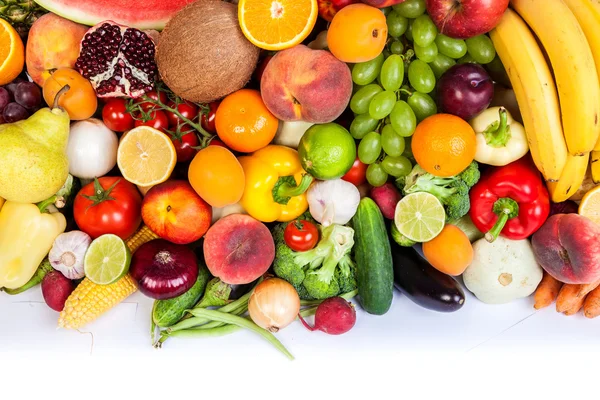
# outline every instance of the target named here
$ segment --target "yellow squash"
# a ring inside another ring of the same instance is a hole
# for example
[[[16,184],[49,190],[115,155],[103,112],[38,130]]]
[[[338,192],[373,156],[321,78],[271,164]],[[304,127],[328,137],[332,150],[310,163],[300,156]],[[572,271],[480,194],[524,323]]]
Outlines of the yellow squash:
[[[245,189],[241,200],[241,204],[248,214],[263,222],[269,222],[278,221],[283,222],[295,219],[307,210],[308,204],[305,193],[313,180],[312,176],[306,174],[301,165],[297,150],[277,145],[270,145],[248,156],[243,156],[239,158],[245,174]]]
[[[16,289],[27,283],[36,271],[39,265],[50,250],[56,237],[66,229],[66,218],[60,213],[49,214],[41,212],[36,204],[18,203],[7,201],[0,211],[0,288]]]

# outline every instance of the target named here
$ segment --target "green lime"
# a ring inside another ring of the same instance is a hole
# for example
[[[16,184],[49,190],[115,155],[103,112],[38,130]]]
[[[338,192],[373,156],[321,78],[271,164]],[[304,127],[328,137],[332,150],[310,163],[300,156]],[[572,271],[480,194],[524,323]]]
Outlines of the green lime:
[[[98,285],[107,285],[116,282],[128,272],[131,260],[131,254],[129,249],[123,240],[117,236],[112,234],[105,234],[93,240],[86,253],[84,259],[84,269],[86,277]]]
[[[322,180],[336,179],[345,175],[351,169],[356,157],[356,145],[354,139],[344,127],[335,123],[327,123],[310,127],[301,138],[298,149],[299,155],[303,168],[310,174],[316,178]]]
[[[394,222],[399,232],[407,238],[416,242],[424,243],[431,240],[437,236],[442,230],[445,224],[446,215],[442,203],[433,195],[426,192],[419,192],[406,195],[396,206]]]

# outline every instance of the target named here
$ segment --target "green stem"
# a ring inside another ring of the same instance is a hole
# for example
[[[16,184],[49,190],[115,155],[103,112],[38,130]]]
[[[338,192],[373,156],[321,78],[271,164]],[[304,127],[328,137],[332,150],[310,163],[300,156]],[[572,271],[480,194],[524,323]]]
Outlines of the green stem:
[[[48,207],[56,202],[58,198],[59,197],[55,195],[41,202],[37,203],[37,206],[41,213],[42,213],[46,212]]]
[[[498,148],[499,147],[505,147],[508,142],[511,138],[511,134],[510,127],[508,124],[507,118],[508,118],[506,109],[504,107],[500,107],[499,112],[499,120],[492,123],[484,130],[483,134],[486,140],[487,145]]]
[[[510,198],[500,198],[494,203],[492,211],[497,215],[498,215],[498,219],[494,225],[485,235],[486,240],[491,243],[496,239],[504,227],[506,223],[509,219],[514,218],[519,215],[519,208],[518,203],[514,200]]]
[[[171,337],[181,337],[194,338],[213,337],[224,336],[235,332],[241,329],[241,327],[236,325],[226,324],[221,326],[220,326],[209,329],[191,329],[174,332],[168,336]],[[159,341],[160,344],[164,342]]]
[[[300,312],[300,314],[303,317],[312,316],[316,312],[317,306],[325,300],[301,300],[301,306],[314,306],[305,309]],[[353,298],[358,294],[358,289],[353,291],[338,295],[348,301]]]
[[[298,196],[306,192],[314,179],[310,174],[304,174],[300,183],[296,185],[295,178],[292,176],[280,177],[273,190],[273,197],[274,201],[280,204],[286,204],[289,202],[290,198]]]
[[[192,329],[209,329],[222,326],[226,324],[217,321],[213,321],[208,323],[204,324]],[[231,312],[230,313],[230,314],[238,316],[240,316],[247,312],[248,308],[247,309],[247,305],[243,306],[238,309]]]
[[[190,311],[194,316],[207,318],[214,321],[217,321],[235,325],[253,331],[261,336],[291,360],[294,360],[293,356],[273,334],[250,321],[244,318],[214,310],[200,309],[194,309]]]

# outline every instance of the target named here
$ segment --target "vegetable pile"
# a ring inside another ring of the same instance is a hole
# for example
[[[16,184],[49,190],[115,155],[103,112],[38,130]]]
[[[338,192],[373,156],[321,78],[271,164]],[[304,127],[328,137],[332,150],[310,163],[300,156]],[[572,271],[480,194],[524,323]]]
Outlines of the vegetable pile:
[[[131,1],[131,8],[88,1],[61,3],[47,1],[11,2],[0,10],[0,259],[0,291],[14,296],[38,286],[49,309],[58,312],[58,327],[76,330],[96,320],[138,290],[154,302],[151,318],[152,345],[160,349],[176,338],[210,338],[249,329],[291,360],[293,355],[285,346],[285,328],[295,323],[329,335],[349,334],[365,313],[382,317],[393,307],[394,290],[428,312],[459,312],[467,300],[465,288],[484,304],[501,304],[530,297],[536,311],[556,302],[557,312],[594,318],[600,315],[600,41],[600,4],[591,0],[474,0],[450,11],[443,0],[330,1],[316,0],[174,2],[153,14],[154,2]]]

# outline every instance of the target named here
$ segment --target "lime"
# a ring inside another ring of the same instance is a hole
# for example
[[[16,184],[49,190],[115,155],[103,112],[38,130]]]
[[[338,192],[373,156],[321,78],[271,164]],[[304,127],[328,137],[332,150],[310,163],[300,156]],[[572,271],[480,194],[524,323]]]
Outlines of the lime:
[[[446,215],[442,203],[433,195],[426,192],[420,192],[407,195],[396,206],[394,222],[399,232],[407,238],[416,242],[424,243],[431,240],[437,236],[444,228]]]
[[[344,127],[335,123],[327,123],[310,127],[301,138],[298,149],[299,155],[303,168],[310,174],[316,178],[322,180],[336,179],[345,175],[351,169],[356,157],[356,145],[354,139]]]
[[[112,234],[105,234],[93,240],[86,253],[84,259],[84,269],[86,277],[94,283],[101,285],[107,285],[116,282],[128,272],[131,260],[131,254],[129,249],[123,240],[117,236]]]

